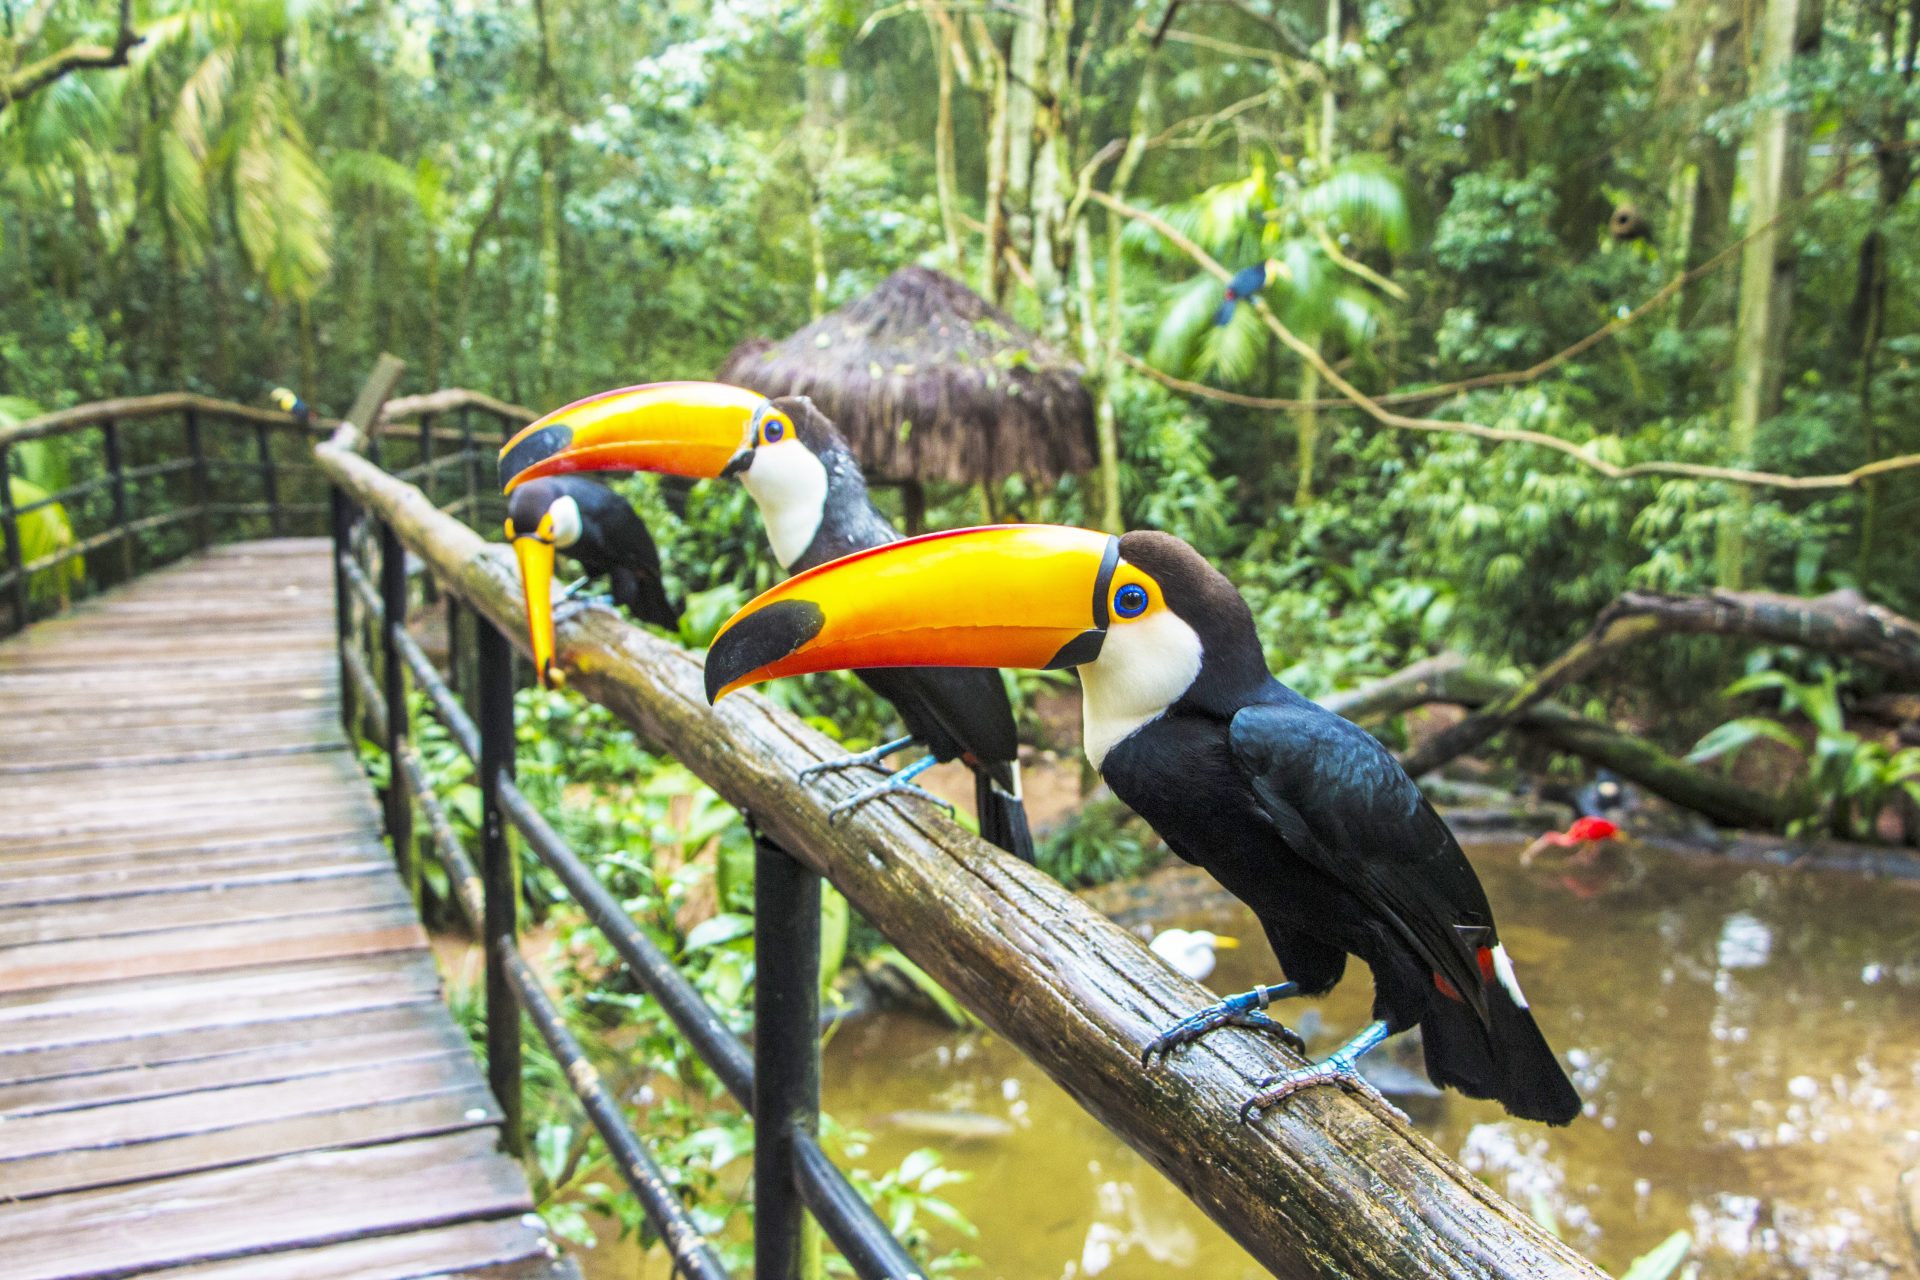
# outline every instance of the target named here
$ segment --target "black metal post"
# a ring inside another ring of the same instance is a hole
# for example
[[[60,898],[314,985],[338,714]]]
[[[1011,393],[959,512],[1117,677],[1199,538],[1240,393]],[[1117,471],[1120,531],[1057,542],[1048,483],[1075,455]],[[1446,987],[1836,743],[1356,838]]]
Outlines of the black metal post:
[[[433,456],[433,430],[434,416],[430,414],[423,414],[420,419],[419,432],[419,443],[420,487],[427,496],[429,501],[433,500],[435,479],[432,468]]]
[[[194,511],[194,535],[197,548],[204,550],[210,543],[210,528],[207,508],[210,489],[207,463],[198,415],[194,410],[185,410],[184,415],[186,444],[192,463],[190,474],[190,490]]]
[[[352,593],[343,563],[351,553],[352,510],[350,500],[338,486],[329,486],[330,524],[333,548],[337,643],[339,666],[339,694],[343,727],[350,742],[357,740],[358,732],[354,687],[348,657],[348,650],[355,640]]]
[[[285,536],[285,516],[281,506],[277,467],[273,453],[271,437],[271,427],[266,422],[256,422],[254,426],[258,461],[261,474],[264,499],[268,506],[271,533],[276,537]]]
[[[798,1185],[795,1132],[817,1135],[819,1106],[820,877],[756,832],[755,939],[755,1083],[752,1108],[754,1128],[755,1280],[801,1280],[807,1252],[805,1212]]]
[[[25,628],[29,620],[29,600],[27,576],[24,567],[25,562],[11,486],[11,452],[8,446],[0,443],[0,536],[4,536],[6,563],[12,574],[10,590],[13,597],[13,613],[8,630],[15,631]]]
[[[477,499],[477,473],[479,462],[476,456],[470,409],[461,408],[459,418],[463,457],[462,471],[465,491],[463,510],[468,524],[473,523],[473,508]]]
[[[110,492],[113,528],[120,531],[119,542],[123,581],[132,579],[135,574],[135,550],[131,534],[125,532],[129,519],[129,501],[118,424],[110,419],[101,423],[105,461],[110,483]]]
[[[389,759],[388,783],[384,797],[386,825],[402,880],[417,905],[420,899],[420,880],[412,827],[412,809],[398,759],[409,743],[405,666],[398,651],[396,632],[405,627],[409,608],[404,547],[389,523],[380,522],[381,561],[380,585],[384,617],[382,632],[382,677],[387,726],[386,746]]]
[[[506,1148],[517,1157],[525,1152],[522,1116],[520,1015],[509,971],[517,946],[518,890],[517,877],[500,798],[500,780],[513,775],[515,754],[511,647],[497,629],[483,621],[477,628],[479,716],[482,749],[480,765],[483,804],[482,873],[485,890],[486,1017],[489,1081],[503,1112],[502,1134]]]

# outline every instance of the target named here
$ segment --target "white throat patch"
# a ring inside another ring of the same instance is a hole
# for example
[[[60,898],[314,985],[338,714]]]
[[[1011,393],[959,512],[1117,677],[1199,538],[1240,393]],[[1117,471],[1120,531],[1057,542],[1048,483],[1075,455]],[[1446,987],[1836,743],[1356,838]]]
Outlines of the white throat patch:
[[[1112,747],[1164,712],[1191,687],[1202,666],[1203,646],[1196,632],[1174,612],[1165,608],[1135,621],[1115,620],[1109,627],[1098,658],[1078,668],[1083,684],[1083,736],[1085,753],[1097,772]]]
[[[828,485],[827,471],[821,461],[801,442],[791,435],[775,444],[757,446],[740,478],[759,508],[774,555],[784,570],[790,568],[812,542],[822,522]]]
[[[579,541],[583,531],[582,518],[576,500],[570,496],[563,495],[553,503],[549,509],[555,546],[561,548],[569,547]]]

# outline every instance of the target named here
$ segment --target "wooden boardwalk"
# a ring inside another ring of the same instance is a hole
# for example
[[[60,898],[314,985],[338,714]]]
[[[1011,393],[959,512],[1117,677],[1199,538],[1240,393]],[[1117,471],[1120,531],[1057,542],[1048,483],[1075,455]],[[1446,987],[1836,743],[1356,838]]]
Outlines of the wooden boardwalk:
[[[154,573],[0,645],[0,1272],[7,1280],[164,1275],[201,1280],[383,1280],[452,1275],[518,1280],[576,1274],[550,1258],[519,1166],[497,1151],[499,1113],[443,1000],[428,946],[381,839],[379,810],[339,727],[328,543],[282,539],[228,547]]]

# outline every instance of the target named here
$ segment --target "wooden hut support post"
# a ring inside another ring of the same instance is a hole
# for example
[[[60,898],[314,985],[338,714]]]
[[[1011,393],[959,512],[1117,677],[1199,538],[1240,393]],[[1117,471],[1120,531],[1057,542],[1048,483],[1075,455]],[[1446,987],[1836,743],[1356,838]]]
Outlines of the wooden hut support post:
[[[594,608],[562,621],[556,639],[572,688],[614,710],[654,745],[672,753],[732,804],[750,812],[767,837],[828,879],[917,963],[1184,1190],[1265,1266],[1286,1277],[1598,1278],[1592,1266],[1432,1146],[1397,1111],[1336,1089],[1309,1090],[1244,1126],[1235,1113],[1257,1079],[1298,1061],[1251,1033],[1223,1031],[1151,1071],[1139,1067],[1140,1049],[1156,1031],[1211,999],[1206,991],[1162,965],[1132,937],[1041,873],[1007,857],[929,808],[912,801],[875,802],[832,824],[826,808],[852,788],[849,780],[797,784],[797,768],[838,754],[840,747],[754,692],[707,707],[699,657]],[[494,628],[524,645],[523,600],[510,557],[353,452],[351,436],[318,450],[323,469],[357,501],[393,524],[401,539]]]

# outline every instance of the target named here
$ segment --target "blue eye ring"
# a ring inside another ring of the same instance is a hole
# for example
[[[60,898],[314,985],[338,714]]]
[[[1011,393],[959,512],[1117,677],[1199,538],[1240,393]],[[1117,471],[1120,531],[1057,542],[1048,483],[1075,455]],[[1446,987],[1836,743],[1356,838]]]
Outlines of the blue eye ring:
[[[1134,618],[1143,613],[1149,605],[1149,595],[1141,585],[1129,583],[1116,590],[1113,600],[1113,613],[1122,618]]]
[[[779,442],[785,435],[785,423],[777,418],[770,418],[763,424],[762,433],[764,443],[771,444]]]

